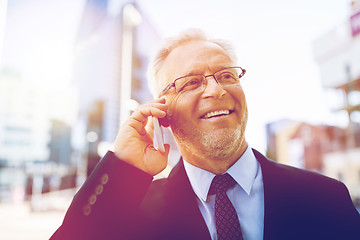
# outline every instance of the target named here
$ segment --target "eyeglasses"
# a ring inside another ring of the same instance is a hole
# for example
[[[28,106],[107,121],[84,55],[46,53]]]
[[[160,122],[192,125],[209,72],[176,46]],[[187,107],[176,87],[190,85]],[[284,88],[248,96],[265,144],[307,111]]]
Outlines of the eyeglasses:
[[[164,95],[168,90],[174,87],[176,93],[182,93],[191,91],[195,92],[204,90],[207,83],[206,78],[210,77],[212,76],[219,85],[223,87],[232,85],[240,83],[240,78],[243,77],[246,72],[246,70],[240,67],[229,67],[218,71],[211,75],[196,74],[180,77],[176,79],[170,84],[165,87],[160,96]]]

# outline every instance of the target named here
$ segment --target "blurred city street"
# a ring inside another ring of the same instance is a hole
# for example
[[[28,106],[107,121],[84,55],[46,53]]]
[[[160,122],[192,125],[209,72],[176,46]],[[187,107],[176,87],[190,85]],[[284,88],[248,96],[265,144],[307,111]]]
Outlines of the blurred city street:
[[[42,205],[42,209],[39,208],[35,210],[32,210],[30,202],[12,203],[0,203],[0,240],[41,240],[49,239],[51,236],[61,224],[66,211],[75,192],[74,190],[67,190],[65,191],[60,191],[47,196],[45,195],[42,200],[38,203]]]

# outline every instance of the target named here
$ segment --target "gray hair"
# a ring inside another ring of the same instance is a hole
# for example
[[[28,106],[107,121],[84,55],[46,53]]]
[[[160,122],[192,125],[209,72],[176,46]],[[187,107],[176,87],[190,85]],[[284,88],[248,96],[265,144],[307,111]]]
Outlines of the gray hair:
[[[209,38],[202,30],[198,29],[190,29],[183,32],[177,37],[165,39],[163,46],[157,53],[151,62],[150,62],[147,75],[148,75],[148,84],[151,91],[154,97],[159,97],[160,92],[158,84],[160,84],[158,79],[160,70],[165,60],[171,52],[173,50],[179,46],[186,43],[193,41],[200,40],[207,41],[216,44],[224,49],[224,50],[233,61],[234,63],[237,61],[235,51],[232,45],[228,41],[221,39],[217,39]]]

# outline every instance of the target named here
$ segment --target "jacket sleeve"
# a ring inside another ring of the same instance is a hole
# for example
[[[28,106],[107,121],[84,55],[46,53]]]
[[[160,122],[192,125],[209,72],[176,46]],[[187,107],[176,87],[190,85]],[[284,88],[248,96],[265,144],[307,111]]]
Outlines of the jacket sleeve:
[[[51,238],[52,240],[65,239],[130,239],[131,234],[137,229],[132,229],[136,226],[139,207],[152,181],[152,176],[117,158],[114,153],[109,151],[103,158],[96,167],[93,172],[76,194],[66,214],[63,222]]]

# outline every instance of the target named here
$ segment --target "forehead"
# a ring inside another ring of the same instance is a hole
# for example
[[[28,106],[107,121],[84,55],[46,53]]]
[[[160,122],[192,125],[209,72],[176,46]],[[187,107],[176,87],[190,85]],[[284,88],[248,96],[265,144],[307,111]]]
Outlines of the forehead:
[[[165,60],[163,64],[161,69],[164,80],[167,83],[171,83],[175,78],[183,76],[192,73],[198,74],[202,74],[208,71],[213,72],[225,67],[233,66],[233,62],[223,48],[216,44],[208,41],[196,40],[198,41],[192,41],[181,45],[172,50],[172,51]]]

